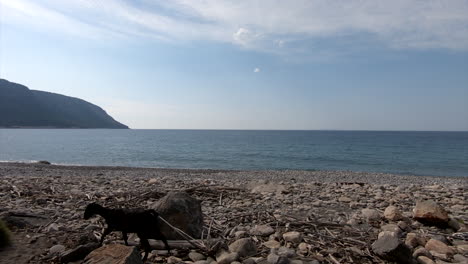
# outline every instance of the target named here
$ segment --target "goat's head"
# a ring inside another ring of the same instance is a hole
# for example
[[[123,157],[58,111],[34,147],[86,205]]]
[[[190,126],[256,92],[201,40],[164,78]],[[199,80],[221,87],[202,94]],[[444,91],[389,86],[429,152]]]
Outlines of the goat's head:
[[[93,202],[94,203],[91,203],[86,207],[84,215],[84,219],[88,219],[92,217],[93,215],[98,214],[101,210],[102,212],[103,207],[98,204]]]

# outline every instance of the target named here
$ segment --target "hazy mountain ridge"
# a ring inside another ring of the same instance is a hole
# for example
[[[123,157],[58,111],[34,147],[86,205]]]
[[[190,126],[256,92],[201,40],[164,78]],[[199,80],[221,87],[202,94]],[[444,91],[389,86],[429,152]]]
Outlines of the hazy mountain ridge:
[[[125,125],[115,120],[100,107],[81,99],[53,93],[28,89],[26,86],[0,79],[0,127],[42,127],[65,128],[129,128]]]

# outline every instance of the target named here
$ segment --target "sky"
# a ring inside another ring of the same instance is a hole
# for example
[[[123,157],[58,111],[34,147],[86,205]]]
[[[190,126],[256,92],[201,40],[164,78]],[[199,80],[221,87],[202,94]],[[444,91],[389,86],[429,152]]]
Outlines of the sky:
[[[468,0],[287,0],[257,0],[253,1],[227,0],[13,0],[0,0],[0,78],[26,85],[31,89],[53,92],[84,99],[100,106],[117,120],[133,128],[162,129],[248,129],[405,130],[468,131]]]

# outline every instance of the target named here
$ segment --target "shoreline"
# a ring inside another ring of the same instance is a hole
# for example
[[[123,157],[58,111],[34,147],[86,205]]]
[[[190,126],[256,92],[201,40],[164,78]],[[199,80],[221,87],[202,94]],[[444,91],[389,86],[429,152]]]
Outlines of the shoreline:
[[[93,176],[92,172],[104,173],[116,176],[141,177],[143,172],[148,177],[161,176],[165,175],[190,180],[192,176],[201,177],[213,176],[217,179],[226,180],[232,179],[253,180],[292,180],[300,182],[319,182],[323,183],[338,182],[350,182],[373,184],[395,184],[399,185],[414,184],[439,184],[443,183],[468,185],[468,176],[428,176],[405,174],[383,173],[379,172],[326,170],[240,170],[216,169],[165,168],[138,167],[118,166],[101,166],[79,165],[46,164],[22,162],[8,162],[0,161],[0,178],[2,175],[1,171],[5,168],[41,168],[43,172],[57,172],[62,170],[69,171],[76,175],[83,176]],[[25,171],[29,174],[38,174],[37,172]]]

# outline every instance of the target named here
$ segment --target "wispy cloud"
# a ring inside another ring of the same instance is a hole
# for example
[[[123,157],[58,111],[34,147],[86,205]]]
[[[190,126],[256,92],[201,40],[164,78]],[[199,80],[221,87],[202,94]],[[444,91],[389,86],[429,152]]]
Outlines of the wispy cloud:
[[[287,53],[299,48],[308,50],[314,41],[324,41],[343,38],[360,41],[363,37],[371,38],[384,47],[403,49],[437,49],[468,50],[468,0],[462,0],[395,0],[391,1],[377,0],[345,1],[315,0],[293,0],[289,1],[273,0],[244,1],[218,0],[129,1],[117,0],[96,1],[92,0],[44,0],[40,1],[22,0],[0,0],[3,7],[4,22],[20,24],[45,29],[53,29],[63,33],[92,37],[138,36],[176,42],[200,40],[228,43],[244,48],[277,53]]]
[[[87,38],[95,38],[103,34],[103,30],[99,27],[82,22],[46,6],[29,1],[18,0],[13,1],[5,0],[0,0],[1,23],[8,23],[19,24],[30,27],[40,28],[48,30],[52,30],[62,34],[69,34]],[[109,34],[115,35],[115,33],[107,32]]]
[[[253,72],[256,73],[260,72],[261,71],[260,68],[254,68]]]

